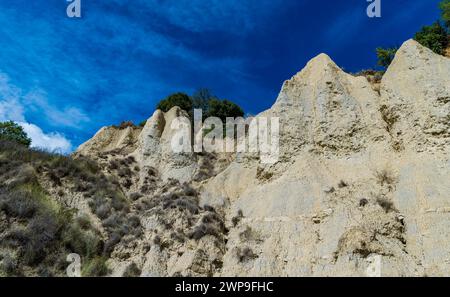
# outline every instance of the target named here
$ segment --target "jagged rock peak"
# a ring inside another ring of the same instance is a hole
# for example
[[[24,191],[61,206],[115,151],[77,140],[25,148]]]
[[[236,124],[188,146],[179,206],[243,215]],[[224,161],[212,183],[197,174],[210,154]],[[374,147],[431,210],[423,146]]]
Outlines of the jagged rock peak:
[[[396,150],[409,149],[420,151],[448,148],[450,136],[450,59],[435,53],[413,40],[407,40],[398,51],[395,58],[383,78],[381,85],[381,112],[388,126],[388,130],[394,139]]]
[[[359,151],[365,148],[370,141],[383,139],[383,124],[378,109],[378,95],[372,88],[369,82],[363,77],[356,77],[346,73],[334,63],[328,55],[321,54],[314,58],[297,74],[291,79],[285,82],[276,102],[269,112],[265,113],[281,117],[282,141],[289,154],[303,146],[319,151],[332,151],[336,153],[349,153]]]

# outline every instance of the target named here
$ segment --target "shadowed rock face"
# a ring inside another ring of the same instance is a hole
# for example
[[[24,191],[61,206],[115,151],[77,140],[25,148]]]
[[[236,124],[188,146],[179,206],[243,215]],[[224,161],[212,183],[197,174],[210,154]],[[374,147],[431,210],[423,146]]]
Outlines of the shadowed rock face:
[[[192,230],[173,211],[161,209],[140,215],[149,227],[145,236],[124,256],[113,258],[111,262],[117,274],[131,261],[139,264],[143,274],[154,275],[279,276],[363,276],[379,262],[378,272],[385,276],[450,275],[450,161],[449,157],[450,131],[450,60],[435,54],[411,40],[404,43],[382,81],[380,93],[374,91],[367,79],[346,74],[327,56],[322,54],[310,61],[303,70],[285,83],[274,106],[258,116],[275,116],[280,118],[280,148],[282,155],[279,162],[271,166],[260,164],[258,159],[174,154],[170,151],[171,121],[184,112],[177,108],[165,113],[157,110],[132,144],[126,147],[126,153],[134,156],[141,168],[138,183],[146,178],[146,170],[152,166],[163,180],[170,178],[189,182],[197,191],[195,203],[202,209],[214,208],[217,234],[205,234],[199,241],[192,238],[168,247],[152,246],[147,249],[139,248],[152,238],[153,229],[172,231],[161,227],[161,220],[172,220],[179,230]],[[77,152],[95,157],[97,153],[124,147],[117,131],[107,132],[103,129]],[[192,182],[197,173],[205,169],[205,163],[213,167],[202,182]]]

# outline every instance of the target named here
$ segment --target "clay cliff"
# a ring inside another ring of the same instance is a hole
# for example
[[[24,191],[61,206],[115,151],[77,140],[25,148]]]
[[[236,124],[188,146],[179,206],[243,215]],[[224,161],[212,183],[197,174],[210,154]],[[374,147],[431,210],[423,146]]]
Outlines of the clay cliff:
[[[403,44],[379,85],[376,89],[366,78],[346,73],[324,53],[311,60],[303,70],[285,82],[273,107],[256,117],[280,117],[280,158],[276,164],[263,164],[254,154],[238,153],[173,153],[170,144],[173,134],[171,123],[178,116],[188,116],[184,111],[176,107],[166,113],[157,110],[143,127],[105,127],[76,151],[73,158],[93,160],[107,178],[112,178],[123,195],[126,206],[119,213],[103,214],[101,200],[72,191],[59,199],[67,206],[87,215],[105,239],[111,239],[110,224],[134,219],[136,232],[115,238],[106,262],[110,275],[175,276],[364,276],[370,273],[385,276],[449,276],[450,266],[450,128],[450,59],[438,55],[411,39]],[[52,190],[55,194],[63,187],[63,183]]]

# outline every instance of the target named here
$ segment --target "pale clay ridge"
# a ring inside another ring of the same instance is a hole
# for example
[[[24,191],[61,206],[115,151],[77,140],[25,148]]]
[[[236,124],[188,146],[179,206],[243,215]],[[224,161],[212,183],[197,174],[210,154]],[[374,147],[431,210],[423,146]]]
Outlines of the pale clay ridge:
[[[322,54],[310,61],[304,69],[285,83],[274,106],[259,116],[280,116],[282,158],[276,165],[262,166],[257,159],[245,156],[218,170],[210,179],[198,184],[201,195],[201,204],[211,205],[225,215],[229,230],[221,268],[213,271],[215,276],[364,276],[375,256],[381,257],[381,275],[386,276],[450,276],[450,161],[449,157],[450,129],[450,60],[435,54],[411,39],[403,44],[382,81],[380,95],[375,91],[364,77],[355,77],[344,72],[326,55]],[[185,181],[190,179],[199,166],[195,155],[174,156],[167,145],[171,134],[169,122],[183,111],[176,108],[165,114],[157,110],[140,134],[104,129],[79,149],[77,153],[92,156],[99,152],[124,147],[139,160],[141,167],[152,166],[158,169],[163,177],[172,177]],[[212,238],[205,237],[196,246],[188,242],[176,252],[153,248],[144,254],[136,250],[130,259],[113,259],[110,264],[116,268],[116,276],[131,259],[142,264],[143,274],[152,276],[191,275],[211,259],[218,255]],[[235,253],[244,247],[251,249],[254,257],[240,262]],[[376,200],[383,199],[394,203],[395,209],[386,213]],[[245,217],[235,227],[231,222],[240,209]],[[125,134],[132,135],[131,145],[123,146]],[[150,225],[155,224],[152,217],[142,218]],[[197,257],[200,252],[202,261]]]

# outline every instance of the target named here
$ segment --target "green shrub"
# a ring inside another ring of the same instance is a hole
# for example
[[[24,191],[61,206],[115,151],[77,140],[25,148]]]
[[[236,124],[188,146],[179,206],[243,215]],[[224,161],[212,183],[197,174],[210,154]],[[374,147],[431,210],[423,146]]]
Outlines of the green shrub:
[[[438,54],[443,54],[448,44],[448,38],[446,30],[439,22],[435,22],[432,26],[424,26],[421,31],[417,32],[414,39],[424,46],[428,47],[433,51]]]
[[[395,56],[398,49],[397,47],[387,48],[382,48],[380,47],[376,49],[376,52],[378,60],[378,65],[384,67],[384,68],[388,68],[392,62]]]
[[[66,248],[72,252],[90,258],[101,253],[102,249],[100,238],[100,235],[88,230],[83,230],[80,225],[76,224],[72,224],[63,232],[62,237],[62,241]]]
[[[13,141],[26,146],[29,147],[31,144],[31,140],[24,131],[23,128],[16,123],[12,121],[7,121],[9,122],[0,122],[0,139],[2,140],[6,140]]]
[[[444,0],[439,4],[442,14],[442,18],[446,25],[449,30],[450,28],[450,0]]]
[[[109,272],[108,268],[106,264],[107,259],[103,257],[97,257],[95,258],[90,260],[82,266],[82,275],[85,277],[99,277],[107,275]]]
[[[244,116],[244,113],[242,109],[236,104],[227,100],[225,100],[221,101],[217,99],[213,99],[209,101],[208,110],[208,116],[211,117],[217,117],[221,119],[224,123],[226,122],[226,118],[229,117],[235,118]]]
[[[48,212],[36,216],[32,218],[27,227],[27,234],[28,240],[26,245],[25,245],[23,258],[26,264],[31,265],[36,265],[43,261],[47,255],[54,242],[57,238],[59,229],[61,227],[58,222],[56,217],[52,213]]]
[[[157,109],[159,109],[164,112],[167,112],[174,107],[177,106],[184,110],[188,112],[191,112],[193,105],[191,98],[187,95],[183,93],[176,93],[169,96],[165,99],[159,102],[157,106]]]
[[[8,216],[25,219],[33,217],[37,211],[39,206],[30,194],[24,191],[9,191],[3,190],[0,194],[0,211],[4,211]]]
[[[176,93],[159,102],[158,106],[156,107],[164,112],[168,111],[175,106],[177,106],[188,112],[189,116],[193,119],[193,109],[201,109],[203,113],[203,118],[212,117],[219,117],[224,123],[227,117],[231,117],[235,118],[244,116],[244,111],[236,104],[227,100],[220,100],[207,89],[200,89],[191,97],[183,93]]]
[[[192,97],[193,103],[195,109],[201,109],[204,113],[207,112],[209,105],[209,101],[213,99],[217,99],[212,93],[211,91],[205,88],[203,88],[198,90],[194,93]]]
[[[3,258],[3,259],[0,266],[0,271],[1,271],[7,276],[14,276],[18,275],[18,264],[16,260],[9,255],[5,255]]]

